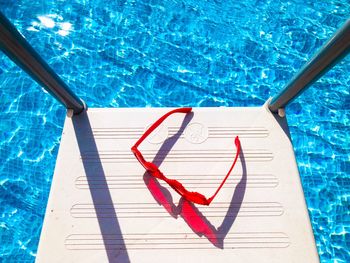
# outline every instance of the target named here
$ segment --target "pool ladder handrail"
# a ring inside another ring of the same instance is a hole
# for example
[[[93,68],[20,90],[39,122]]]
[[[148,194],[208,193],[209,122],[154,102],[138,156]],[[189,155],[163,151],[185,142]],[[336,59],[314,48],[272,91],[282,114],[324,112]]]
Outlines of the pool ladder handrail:
[[[271,112],[276,113],[280,110],[283,109],[309,87],[334,66],[350,52],[350,18],[343,25],[320,49],[299,71],[287,84],[283,89],[268,102],[268,106]]]
[[[52,95],[68,109],[72,110],[74,114],[78,114],[84,111],[87,107],[83,100],[77,97],[62,80],[39,55],[24,38],[4,15],[0,11],[0,49],[19,66],[30,75]],[[285,106],[291,102],[335,65],[350,52],[350,18],[344,24],[329,40],[303,67],[278,94],[268,101],[268,107],[272,113],[276,113],[280,110],[284,110]]]
[[[82,100],[75,95],[63,81],[50,67],[24,38],[10,21],[0,12],[0,49],[12,60],[35,80],[40,84],[53,96],[67,108],[72,110],[74,114],[78,114],[84,111],[87,107],[83,100]]]

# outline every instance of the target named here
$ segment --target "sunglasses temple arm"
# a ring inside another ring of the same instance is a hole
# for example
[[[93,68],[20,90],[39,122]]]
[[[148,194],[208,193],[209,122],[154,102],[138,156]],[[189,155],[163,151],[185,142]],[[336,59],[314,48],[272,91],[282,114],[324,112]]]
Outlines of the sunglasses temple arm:
[[[192,109],[191,107],[184,107],[186,108],[181,108],[175,109],[167,113],[160,118],[147,129],[146,131],[135,144],[133,148],[137,148],[144,140],[144,139],[152,133],[166,118],[175,113],[189,113],[193,110]]]
[[[213,196],[208,199],[209,205],[216,196],[226,181],[233,169],[238,159],[238,157],[240,153],[241,148],[240,141],[238,136],[237,135],[235,139],[236,151],[236,155],[233,163],[224,179],[217,190],[216,191]]]

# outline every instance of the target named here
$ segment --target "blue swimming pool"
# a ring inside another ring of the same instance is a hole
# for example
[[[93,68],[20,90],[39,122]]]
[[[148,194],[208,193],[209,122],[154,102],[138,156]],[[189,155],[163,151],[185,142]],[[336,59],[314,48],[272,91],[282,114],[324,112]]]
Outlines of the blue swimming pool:
[[[350,15],[350,2],[342,0],[319,1],[297,0],[284,1],[256,0],[231,1],[209,0],[205,2],[192,0],[120,0],[116,1],[84,0],[60,1],[40,0],[26,1],[22,0],[12,1],[0,0],[0,9],[17,27],[26,38],[71,88],[92,107],[257,106],[276,93]],[[66,110],[60,105],[4,55],[0,55],[0,262],[34,262],[63,125]],[[287,112],[294,146],[321,262],[350,262],[350,62],[349,56],[290,106]]]

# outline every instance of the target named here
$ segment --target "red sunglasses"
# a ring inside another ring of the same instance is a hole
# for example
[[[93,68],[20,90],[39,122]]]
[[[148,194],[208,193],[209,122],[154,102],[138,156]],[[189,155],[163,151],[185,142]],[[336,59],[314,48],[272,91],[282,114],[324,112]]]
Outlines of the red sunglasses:
[[[181,183],[176,180],[167,178],[159,169],[154,163],[146,161],[141,153],[137,148],[164,120],[171,115],[175,113],[190,113],[192,110],[191,106],[186,108],[180,108],[170,111],[160,118],[153,124],[152,124],[135,144],[131,149],[137,159],[146,170],[153,176],[166,182],[178,193],[187,200],[191,202],[203,205],[209,205],[218,193],[224,184],[234,167],[237,161],[240,151],[240,141],[237,135],[235,141],[236,149],[237,149],[235,158],[232,165],[229,170],[227,174],[214,194],[209,198],[207,198],[203,195],[197,192],[192,192],[187,190]]]

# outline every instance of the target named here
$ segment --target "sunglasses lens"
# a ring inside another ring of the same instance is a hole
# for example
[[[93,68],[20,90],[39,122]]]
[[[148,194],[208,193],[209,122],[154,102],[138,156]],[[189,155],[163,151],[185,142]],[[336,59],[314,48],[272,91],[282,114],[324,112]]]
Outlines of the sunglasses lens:
[[[210,202],[206,197],[201,194],[197,192],[191,192],[187,199],[194,203],[200,204],[203,205],[209,205],[210,203]]]
[[[191,192],[186,189],[180,182],[171,179],[165,178],[165,180],[173,189],[187,200],[191,202],[203,205],[209,205],[211,201],[210,201],[203,195],[197,192]]]

